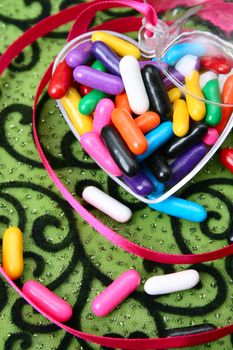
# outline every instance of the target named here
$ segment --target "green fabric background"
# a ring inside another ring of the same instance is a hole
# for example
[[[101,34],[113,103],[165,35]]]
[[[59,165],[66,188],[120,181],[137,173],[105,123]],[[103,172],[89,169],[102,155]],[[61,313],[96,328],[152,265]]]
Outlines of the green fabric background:
[[[20,226],[24,234],[25,270],[22,278],[17,282],[20,287],[28,279],[36,279],[67,300],[73,306],[74,314],[69,324],[74,328],[101,335],[118,335],[124,337],[150,337],[163,336],[167,329],[209,322],[218,327],[233,323],[233,257],[201,265],[194,267],[200,272],[201,283],[192,290],[155,298],[144,295],[142,286],[115,311],[103,319],[95,318],[91,311],[91,301],[100,291],[121,273],[131,268],[137,269],[142,276],[143,282],[152,275],[186,269],[190,266],[171,266],[148,262],[120,250],[105,240],[71,209],[69,205],[62,199],[42,166],[34,144],[31,129],[31,108],[37,84],[46,68],[65,43],[65,38],[70,26],[66,26],[39,40],[16,59],[0,81],[0,237],[8,225]],[[141,245],[160,251],[174,253],[198,253],[216,249],[228,244],[226,238],[232,227],[231,221],[233,204],[232,175],[221,166],[216,155],[194,180],[180,192],[181,196],[194,200],[205,206],[209,213],[208,220],[201,225],[172,218],[158,212],[151,211],[146,205],[138,202],[119,188],[84,154],[59,112],[54,102],[45,94],[40,104],[38,112],[38,128],[43,147],[53,167],[65,185],[80,199],[80,194],[87,183],[97,185],[129,205],[133,211],[133,217],[129,224],[119,224],[95,210],[91,209],[94,214],[125,237]],[[33,310],[0,278],[0,349],[9,350],[30,349],[72,350],[83,349],[101,349],[97,346],[81,341],[63,332]],[[4,51],[9,44],[33,24],[42,18],[78,2],[68,0],[64,1],[0,0],[0,52]],[[232,350],[231,338],[227,337],[214,343],[195,347],[194,349]],[[97,15],[94,23],[99,23],[108,18],[113,18],[133,12],[112,10]],[[188,26],[208,26],[196,17]],[[224,144],[232,145],[232,133]],[[171,13],[165,13],[163,18],[170,19]]]

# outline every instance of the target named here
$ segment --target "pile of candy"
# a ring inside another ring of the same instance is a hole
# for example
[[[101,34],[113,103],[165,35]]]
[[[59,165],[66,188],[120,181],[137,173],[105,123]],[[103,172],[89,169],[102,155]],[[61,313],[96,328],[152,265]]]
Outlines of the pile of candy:
[[[220,107],[219,103],[233,103],[233,74],[231,62],[223,57],[206,56],[206,49],[201,43],[193,42],[177,44],[169,49],[161,62],[140,60],[141,56],[140,50],[129,42],[105,32],[93,32],[91,39],[80,44],[69,52],[62,62],[58,64],[50,82],[48,90],[50,96],[55,99],[60,99],[63,107],[74,127],[80,136],[80,142],[84,150],[104,169],[113,176],[118,177],[137,195],[154,199],[166,190],[174,186],[194,169],[217,141],[220,133],[226,125],[233,111],[231,107]],[[197,204],[171,196],[168,200],[157,204],[149,204],[152,209],[163,211],[169,214],[199,222],[206,219],[205,209]],[[169,70],[172,77],[185,85],[190,94],[183,96],[181,90],[174,86],[170,79],[164,76],[163,69]],[[204,103],[204,98],[215,103]]]

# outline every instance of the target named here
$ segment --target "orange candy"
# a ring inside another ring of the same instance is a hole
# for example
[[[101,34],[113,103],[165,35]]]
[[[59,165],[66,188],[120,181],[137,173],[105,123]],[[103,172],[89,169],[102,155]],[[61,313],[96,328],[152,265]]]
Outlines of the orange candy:
[[[141,115],[134,119],[135,122],[138,128],[140,128],[143,133],[146,134],[155,128],[160,124],[160,118],[158,114],[154,112],[149,111]]]
[[[124,91],[124,93],[117,95],[115,99],[115,104],[116,108],[126,109],[130,114],[132,113],[129,103],[128,98],[126,93]]]
[[[232,75],[228,77],[224,85],[222,93],[222,103],[227,104],[233,104],[233,75]],[[233,111],[233,107],[223,107],[222,110],[222,118],[220,122],[216,127],[216,128],[220,134],[224,129],[228,122]]]
[[[147,141],[143,133],[139,127],[136,124],[130,113],[125,109],[124,109],[117,108],[113,110],[112,115],[112,121],[115,126],[119,132],[132,153],[139,155],[144,153],[147,149],[148,145]]]

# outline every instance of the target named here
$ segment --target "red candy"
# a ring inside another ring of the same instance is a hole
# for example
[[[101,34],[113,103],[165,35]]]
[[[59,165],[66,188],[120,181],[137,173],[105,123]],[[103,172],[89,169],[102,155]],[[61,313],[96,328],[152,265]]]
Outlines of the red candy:
[[[89,87],[85,85],[80,84],[79,89],[79,93],[80,91],[81,96],[85,96],[86,95],[92,91],[92,88]]]
[[[220,150],[219,155],[221,163],[233,173],[233,148],[227,148]]]
[[[230,64],[229,60],[223,57],[219,56],[213,57],[215,56],[205,56],[200,59],[201,68],[205,70],[210,70],[216,73],[222,74],[226,74],[230,72],[231,68],[231,64]]]
[[[52,99],[59,99],[63,97],[66,93],[72,83],[72,69],[67,65],[65,60],[64,59],[57,67],[51,79],[49,84],[48,91],[49,94]]]

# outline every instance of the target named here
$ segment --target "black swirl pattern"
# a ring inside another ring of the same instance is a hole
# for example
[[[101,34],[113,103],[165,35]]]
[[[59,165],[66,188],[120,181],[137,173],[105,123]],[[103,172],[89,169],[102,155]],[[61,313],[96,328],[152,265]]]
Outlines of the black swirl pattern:
[[[67,324],[76,329],[107,336],[127,338],[165,337],[167,329],[209,322],[218,327],[231,323],[231,303],[233,272],[233,257],[229,257],[213,263],[181,267],[196,269],[200,273],[201,281],[193,290],[164,296],[152,297],[143,293],[143,284],[146,279],[154,275],[173,273],[180,270],[180,266],[153,263],[123,252],[108,242],[79,217],[60,196],[42,166],[34,144],[31,129],[31,113],[32,97],[39,79],[48,64],[64,44],[68,32],[67,26],[46,35],[19,55],[8,69],[4,83],[0,82],[0,221],[1,233],[10,225],[19,226],[24,236],[24,249],[25,271],[23,277],[16,282],[20,288],[28,279],[36,279],[69,302],[73,309],[73,315]],[[233,181],[228,172],[219,165],[216,157],[179,195],[184,198],[200,201],[207,208],[208,218],[203,224],[194,224],[151,211],[147,206],[128,195],[99,169],[96,164],[85,155],[46,92],[41,99],[37,110],[39,135],[45,153],[50,163],[69,190],[81,200],[82,191],[88,185],[96,185],[132,209],[134,216],[128,225],[117,224],[98,213],[98,217],[105,223],[133,241],[146,247],[167,252],[187,254],[220,248],[227,244],[228,233],[232,231]],[[23,349],[85,350],[108,349],[75,338],[63,332],[32,310],[4,281],[0,278],[0,349],[8,350]],[[10,0],[0,12],[0,21],[14,38],[16,30],[22,33],[38,21],[56,12],[85,1],[62,0],[56,1],[21,0],[17,6],[15,0]],[[138,270],[142,277],[142,286],[107,318],[100,319],[94,316],[91,310],[91,302],[98,293],[124,271],[131,268]],[[122,16],[136,15],[134,11],[124,8],[107,10],[97,15],[92,24]],[[224,32],[196,16],[191,25],[201,26],[211,30],[220,37],[225,38]],[[233,337],[226,337],[220,343],[215,342],[209,346],[211,350],[218,350],[220,345],[227,350],[232,348]],[[0,43],[0,51],[10,44],[11,38],[6,37]],[[168,19],[173,16],[171,11],[161,13],[159,17]],[[85,208],[96,215],[96,210],[85,203]],[[207,349],[204,345],[195,348],[201,350]],[[233,139],[231,134],[227,142],[232,143]]]

